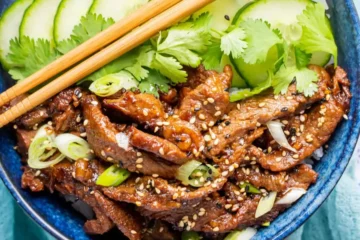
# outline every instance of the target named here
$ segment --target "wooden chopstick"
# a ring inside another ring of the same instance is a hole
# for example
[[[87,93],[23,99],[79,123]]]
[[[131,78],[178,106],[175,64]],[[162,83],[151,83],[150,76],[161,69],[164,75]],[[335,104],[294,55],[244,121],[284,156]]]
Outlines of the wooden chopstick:
[[[154,17],[173,6],[182,0],[152,0],[132,14],[119,21],[104,31],[95,36],[55,61],[7,90],[0,95],[0,107],[20,95],[27,92],[40,84],[53,77],[77,63],[96,52],[123,36],[127,33]]]
[[[0,128],[29,111],[68,87],[69,87],[90,74],[95,71],[143,43],[153,36],[195,12],[215,0],[184,0],[146,23],[110,45],[107,47],[68,71],[25,99],[20,102],[4,113],[0,115]]]

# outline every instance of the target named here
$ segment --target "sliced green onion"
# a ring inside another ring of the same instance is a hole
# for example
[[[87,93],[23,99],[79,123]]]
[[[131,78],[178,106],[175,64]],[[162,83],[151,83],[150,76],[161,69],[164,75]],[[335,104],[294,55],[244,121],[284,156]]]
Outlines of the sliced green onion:
[[[267,126],[269,130],[270,133],[276,142],[281,146],[287,149],[296,153],[298,151],[292,147],[291,146],[288,141],[282,128],[284,126],[282,123],[274,121],[269,121],[267,124]]]
[[[224,240],[250,240],[257,232],[258,231],[254,228],[247,228],[241,231],[235,231],[228,234]]]
[[[264,223],[260,226],[266,227],[269,227],[270,226],[270,222],[269,221]]]
[[[56,164],[62,161],[66,157],[62,154],[56,154],[57,152],[56,146],[54,142],[54,138],[55,136],[50,126],[46,125],[39,129],[33,140],[30,145],[28,154],[29,156],[28,160],[28,164],[31,168],[36,169],[42,169],[47,168]],[[45,161],[50,158],[53,159],[50,161]]]
[[[276,199],[277,193],[275,192],[271,192],[266,196],[261,198],[257,207],[255,215],[255,218],[258,218],[271,211],[274,205]]]
[[[247,193],[260,194],[261,192],[261,191],[251,184],[249,183],[243,183],[245,184],[241,184],[240,186],[241,190],[243,187]]]
[[[97,185],[107,187],[114,187],[118,186],[126,180],[131,174],[130,172],[125,169],[120,168],[115,165],[113,165],[104,171],[98,178],[96,182]]]
[[[198,233],[193,231],[185,231],[183,232],[182,233],[181,240],[200,240],[200,237]]]
[[[83,139],[75,135],[71,134],[59,134],[55,139],[55,144],[61,153],[65,155],[67,157],[73,160],[84,159],[91,159],[95,156],[91,153],[91,149],[89,144]]]
[[[208,182],[208,178],[213,178],[211,179],[218,177],[220,174],[218,170],[212,166],[208,164],[202,164],[202,163],[195,160],[193,160],[186,163],[179,168],[176,177],[179,180],[185,185],[189,185],[195,187],[200,187],[204,185],[207,180]]]
[[[125,71],[120,71],[122,72],[107,75],[95,81],[91,84],[89,89],[98,96],[103,97],[111,96],[112,95],[119,91],[119,90],[124,89],[128,90],[132,88],[136,88],[138,86],[138,82],[136,80],[129,72]]]

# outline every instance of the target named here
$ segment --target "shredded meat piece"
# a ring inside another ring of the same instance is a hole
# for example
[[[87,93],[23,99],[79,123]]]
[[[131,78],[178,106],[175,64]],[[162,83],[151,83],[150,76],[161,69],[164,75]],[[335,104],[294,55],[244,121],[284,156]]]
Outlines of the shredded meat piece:
[[[43,107],[39,107],[29,112],[23,116],[18,120],[18,124],[28,129],[35,129],[42,123],[47,120],[50,116],[48,112],[47,108]]]
[[[28,150],[32,141],[36,134],[36,131],[34,130],[30,130],[32,131],[22,129],[18,129],[16,130],[17,144],[17,151],[21,154],[23,158],[27,158],[28,154]]]
[[[229,103],[229,94],[226,90],[230,88],[232,76],[232,70],[230,66],[224,67],[224,73],[218,73],[214,71],[206,71],[207,79],[193,90],[189,91],[180,102],[179,108],[175,113],[183,120],[193,122],[197,128],[206,131],[209,125],[211,126],[220,119],[227,108]]]
[[[25,167],[25,169],[21,179],[21,185],[23,189],[29,188],[32,192],[40,192],[44,190],[45,189],[45,185],[43,181],[39,178],[36,176],[35,171],[27,167]]]
[[[130,143],[133,147],[149,152],[153,153],[161,158],[176,164],[184,164],[187,160],[187,155],[183,152],[174,144],[166,140],[143,132],[139,130],[132,126],[129,131],[130,133]]]
[[[268,191],[283,192],[290,188],[302,188],[306,190],[309,186],[311,184],[316,182],[317,176],[318,174],[308,166],[303,164],[296,167],[288,172],[282,172],[276,173],[260,170],[259,172],[255,171],[256,166],[250,169],[250,174],[245,173],[242,169],[238,169],[235,174],[236,178],[238,182],[245,182],[249,181],[253,185],[258,188],[264,188]]]
[[[165,178],[174,178],[178,167],[177,165],[169,165],[159,159],[155,160],[145,153],[136,150],[130,146],[126,149],[119,146],[116,137],[119,132],[106,116],[101,111],[99,102],[96,97],[92,95],[88,95],[84,100],[83,106],[84,110],[84,116],[88,122],[87,126],[86,124],[87,139],[92,148],[97,156],[101,157],[105,161],[116,163],[132,172],[140,172],[146,175],[151,175],[156,174]],[[129,132],[122,132],[128,136]]]
[[[169,184],[167,181],[160,178],[146,177],[136,179],[134,178],[128,180],[120,186],[116,187],[104,188],[103,191],[106,196],[117,201],[121,201],[135,204],[149,210],[158,212],[159,211],[164,211],[172,209],[180,208],[182,204],[193,204],[198,202],[205,198],[210,194],[215,192],[221,189],[227,180],[223,178],[216,179],[213,184],[208,185],[192,191],[189,187],[179,187],[176,185]]]

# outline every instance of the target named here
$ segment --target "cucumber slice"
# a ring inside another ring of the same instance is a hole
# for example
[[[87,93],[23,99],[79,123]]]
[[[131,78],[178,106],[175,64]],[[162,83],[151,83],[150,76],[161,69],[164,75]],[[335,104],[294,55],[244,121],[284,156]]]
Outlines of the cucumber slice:
[[[193,15],[197,17],[203,13],[206,12],[210,12],[212,15],[212,20],[211,27],[219,31],[225,31],[229,26],[233,20],[239,8],[240,9],[241,8],[249,2],[248,0],[218,0],[208,5],[200,10]]]
[[[326,66],[324,65],[328,64],[332,57],[332,55],[328,53],[322,52],[317,52],[312,55],[312,59],[310,60],[310,64],[312,64],[322,66]]]
[[[217,69],[215,69],[221,73],[226,65],[230,65],[232,67],[233,71],[232,87],[243,88],[244,88],[248,87],[246,81],[239,75],[237,70],[236,69],[229,56],[225,55],[222,56],[220,67]]]
[[[268,54],[267,59],[264,63],[250,64],[245,63],[242,58],[235,59],[231,57],[231,61],[235,67],[235,68],[240,76],[244,79],[248,86],[254,88],[256,87],[267,80],[269,76],[268,71],[274,68],[274,64],[278,59],[279,58],[278,49],[275,45],[273,48],[271,48]]]
[[[94,2],[91,7],[90,10],[91,13],[100,14],[104,17],[107,18],[111,18],[115,20],[116,21],[118,21],[139,8],[149,2],[149,0],[116,0],[118,1],[110,0],[94,0]]]
[[[86,15],[90,8],[93,3],[93,0],[62,0],[57,11],[54,22],[54,38],[55,44],[63,40],[67,39],[71,36],[74,26],[79,25],[81,17]]]
[[[11,63],[7,61],[6,57],[10,50],[10,40],[19,37],[19,28],[24,14],[26,10],[33,2],[33,0],[18,0],[11,5],[4,13],[0,21],[0,60],[2,64],[5,69],[9,69],[11,67]]]
[[[46,39],[53,43],[53,26],[55,15],[57,11],[59,4],[61,0],[35,0],[31,5],[26,11],[22,20],[20,28],[20,41],[23,37],[27,36],[34,39]]]
[[[310,0],[260,0],[248,5],[247,5],[245,9],[240,9],[241,13],[236,15],[237,18],[233,21],[237,26],[242,21],[249,19],[262,19],[270,23],[273,28],[281,28],[285,25],[290,25],[298,22],[296,17],[301,14],[308,4],[312,4],[314,2]]]

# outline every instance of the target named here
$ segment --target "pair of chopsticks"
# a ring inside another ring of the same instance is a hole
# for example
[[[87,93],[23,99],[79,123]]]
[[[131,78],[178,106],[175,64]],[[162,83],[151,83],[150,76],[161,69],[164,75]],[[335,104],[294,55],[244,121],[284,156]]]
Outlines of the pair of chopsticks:
[[[68,87],[114,60],[143,43],[161,31],[180,21],[215,0],[152,0],[146,5],[142,7],[135,12],[89,40],[42,69],[10,88],[0,95],[0,107],[9,102],[18,96],[30,90],[67,69],[69,70],[31,95],[21,101],[2,114],[0,116],[0,128],[26,113]],[[85,61],[70,69],[73,66],[83,60]],[[85,58],[93,54],[94,55],[85,60]]]

